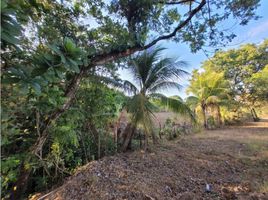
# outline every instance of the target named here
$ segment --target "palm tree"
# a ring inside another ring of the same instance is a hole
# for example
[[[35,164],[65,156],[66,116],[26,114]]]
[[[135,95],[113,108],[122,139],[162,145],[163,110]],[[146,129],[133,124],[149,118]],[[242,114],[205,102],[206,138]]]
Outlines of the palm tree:
[[[195,96],[190,96],[186,99],[186,103],[192,110],[196,110],[199,107],[201,107],[203,120],[203,124],[205,128],[208,128],[207,117],[207,112],[209,107],[212,108],[216,109],[217,113],[217,120],[219,125],[223,124],[222,123],[221,115],[220,110],[220,105],[224,104],[228,98],[228,92],[226,87],[226,83],[223,78],[223,74],[219,73],[212,72],[204,74],[205,73],[201,74],[196,71],[194,71],[190,86],[187,91],[191,93]]]
[[[174,111],[185,115],[189,115],[192,119],[194,118],[190,108],[181,100],[178,98],[169,98],[158,92],[160,91],[174,88],[181,89],[182,87],[177,81],[181,79],[181,78],[188,73],[178,67],[187,65],[182,61],[176,61],[170,58],[160,58],[160,52],[164,49],[160,48],[157,48],[150,51],[145,51],[140,55],[132,59],[129,63],[129,68],[128,68],[133,76],[134,82],[124,81],[124,89],[132,95],[126,103],[126,108],[131,117],[131,123],[126,128],[128,136],[123,145],[123,150],[126,150],[130,143],[135,130],[137,126],[141,126],[145,133],[145,149],[147,148],[148,136],[152,133],[153,142],[156,143],[156,137],[153,131],[153,124],[152,120],[154,116],[153,111],[154,105],[152,101],[156,101],[162,105],[166,106]]]

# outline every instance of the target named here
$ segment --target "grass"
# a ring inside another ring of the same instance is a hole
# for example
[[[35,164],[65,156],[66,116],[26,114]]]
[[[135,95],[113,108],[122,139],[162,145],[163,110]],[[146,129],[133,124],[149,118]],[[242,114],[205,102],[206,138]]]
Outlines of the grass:
[[[247,142],[247,144],[249,149],[253,152],[258,153],[256,152],[261,153],[267,150],[267,147],[268,141],[264,140],[253,140],[253,139]]]
[[[268,193],[268,181],[264,181],[264,183],[260,186],[259,191],[259,192],[264,193]]]

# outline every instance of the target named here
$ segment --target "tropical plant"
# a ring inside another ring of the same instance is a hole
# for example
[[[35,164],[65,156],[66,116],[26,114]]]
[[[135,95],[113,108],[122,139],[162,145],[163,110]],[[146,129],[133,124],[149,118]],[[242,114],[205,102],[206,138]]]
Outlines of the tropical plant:
[[[205,72],[201,73],[195,70],[190,81],[190,85],[187,91],[189,93],[193,94],[193,96],[191,96],[187,97],[186,101],[187,105],[188,105],[194,110],[201,108],[204,128],[208,128],[208,118],[207,114],[208,112],[208,108],[215,108],[217,112],[217,120],[219,125],[222,123],[221,120],[220,105],[224,103],[228,98],[228,91],[226,87],[226,83],[223,78],[223,74],[221,73],[214,73],[210,71],[209,73]]]
[[[124,89],[132,95],[126,103],[126,109],[131,115],[131,123],[134,130],[138,126],[142,126],[146,136],[145,148],[147,149],[148,137],[151,133],[153,140],[156,144],[156,137],[153,131],[153,127],[152,118],[154,117],[153,110],[154,105],[152,101],[154,101],[169,108],[173,111],[181,114],[188,115],[193,119],[195,119],[189,107],[179,98],[169,98],[158,92],[172,88],[181,89],[182,86],[177,82],[187,74],[187,72],[179,68],[186,65],[186,63],[182,61],[177,61],[171,58],[160,58],[160,52],[164,49],[160,48],[156,48],[145,51],[142,54],[132,58],[129,64],[129,70],[133,76],[134,82],[124,81]],[[123,146],[123,150],[126,150],[132,137],[130,132],[129,138]]]

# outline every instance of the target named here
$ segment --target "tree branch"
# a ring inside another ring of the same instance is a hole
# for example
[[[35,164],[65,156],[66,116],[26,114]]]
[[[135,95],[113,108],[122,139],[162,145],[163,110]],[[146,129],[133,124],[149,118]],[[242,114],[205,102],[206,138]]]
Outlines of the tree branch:
[[[177,5],[186,3],[191,2],[197,2],[193,0],[181,0],[179,1],[157,1],[157,3],[168,5]]]
[[[119,58],[125,57],[134,53],[138,51],[141,51],[149,48],[153,46],[159,42],[159,41],[169,39],[175,36],[177,32],[187,25],[196,14],[197,13],[201,10],[206,3],[206,0],[202,0],[200,4],[194,9],[190,12],[189,11],[189,15],[185,20],[178,24],[176,28],[170,33],[166,35],[160,36],[146,45],[144,46],[136,45],[133,47],[126,49],[122,51],[113,51],[109,53],[105,54],[98,55],[91,59],[91,63],[93,66],[96,65],[101,65],[111,61],[115,60]]]
[[[154,40],[150,43],[145,46],[144,49],[150,48],[150,47],[154,45],[158,42],[162,40],[165,40],[175,36],[177,32],[189,23],[193,17],[194,16],[199,12],[206,3],[206,0],[202,0],[202,2],[194,9],[190,12],[188,17],[175,28],[174,31],[169,34],[163,36],[159,36],[158,38]]]
[[[62,106],[61,108],[57,109],[49,115],[42,128],[41,134],[39,136],[37,140],[33,146],[31,150],[32,153],[39,157],[42,150],[43,146],[46,141],[48,137],[48,130],[53,122],[54,122],[67,110],[68,110],[71,104],[77,90],[82,79],[85,75],[87,71],[87,68],[83,67],[84,68],[81,68],[79,73],[74,76],[67,88],[65,92],[66,101],[65,102]]]

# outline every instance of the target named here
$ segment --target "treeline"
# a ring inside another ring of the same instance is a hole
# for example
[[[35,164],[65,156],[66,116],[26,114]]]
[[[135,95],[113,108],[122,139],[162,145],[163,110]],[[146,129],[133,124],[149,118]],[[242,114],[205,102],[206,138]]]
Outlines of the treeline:
[[[266,39],[260,44],[250,44],[244,45],[239,48],[225,51],[219,51],[212,57],[203,63],[201,70],[193,70],[188,93],[192,95],[187,98],[187,104],[195,111],[206,128],[213,128],[222,126],[224,124],[230,124],[245,120],[249,116],[246,114],[250,113],[253,120],[258,122],[259,118],[256,110],[266,105],[268,101],[268,40]]]

